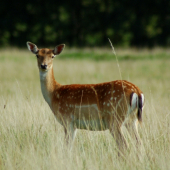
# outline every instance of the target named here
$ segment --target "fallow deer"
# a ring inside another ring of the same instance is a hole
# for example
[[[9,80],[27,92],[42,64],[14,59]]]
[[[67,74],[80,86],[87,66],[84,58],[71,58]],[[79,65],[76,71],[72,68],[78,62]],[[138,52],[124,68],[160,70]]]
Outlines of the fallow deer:
[[[42,93],[45,100],[48,104],[55,116],[58,121],[64,127],[66,142],[70,138],[74,139],[76,133],[76,129],[83,129],[95,131],[110,130],[111,134],[115,137],[117,145],[121,151],[125,145],[126,147],[126,140],[122,132],[122,126],[127,122],[125,121],[130,120],[131,124],[129,126],[133,127],[134,133],[138,143],[138,122],[142,122],[142,110],[144,103],[144,96],[141,90],[135,85],[125,80],[119,80],[108,82],[101,83],[97,84],[80,84],[62,85],[57,82],[54,77],[53,68],[53,60],[55,56],[61,53],[65,46],[64,44],[56,46],[53,50],[46,48],[39,49],[36,45],[30,42],[27,42],[27,46],[30,51],[36,55],[38,64],[40,79]]]

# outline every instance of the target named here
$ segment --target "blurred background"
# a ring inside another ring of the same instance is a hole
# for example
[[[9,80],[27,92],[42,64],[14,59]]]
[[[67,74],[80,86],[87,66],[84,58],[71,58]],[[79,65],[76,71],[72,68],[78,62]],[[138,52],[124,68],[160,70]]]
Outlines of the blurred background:
[[[0,9],[0,47],[9,46],[14,46],[25,47],[25,42],[28,40],[41,45],[55,45],[59,43],[64,43],[71,47],[80,47],[109,46],[108,38],[110,38],[115,46],[128,47],[149,47],[161,46],[166,47],[170,46],[170,0],[145,0],[141,1],[133,0],[74,0],[68,1],[64,0],[60,1],[48,0],[32,0],[26,1],[20,0],[14,1],[10,0],[6,0],[1,2]]]

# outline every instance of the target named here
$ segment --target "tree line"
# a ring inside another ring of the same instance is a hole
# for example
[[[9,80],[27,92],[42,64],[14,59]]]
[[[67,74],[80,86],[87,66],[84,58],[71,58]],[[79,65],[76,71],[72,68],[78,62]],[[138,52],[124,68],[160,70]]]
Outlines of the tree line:
[[[27,1],[19,0],[15,1],[7,0],[5,1],[1,1],[0,12],[0,45],[1,47],[9,45],[20,46],[25,46],[25,42],[28,40],[41,45],[55,45],[59,43],[64,43],[70,46],[76,46],[80,47],[87,46],[105,46],[109,45],[108,38],[110,38],[113,44],[119,46],[153,47],[154,46],[170,46],[170,0],[145,0],[141,1],[133,0],[74,0],[68,1],[64,0],[60,1],[48,0],[31,0]]]

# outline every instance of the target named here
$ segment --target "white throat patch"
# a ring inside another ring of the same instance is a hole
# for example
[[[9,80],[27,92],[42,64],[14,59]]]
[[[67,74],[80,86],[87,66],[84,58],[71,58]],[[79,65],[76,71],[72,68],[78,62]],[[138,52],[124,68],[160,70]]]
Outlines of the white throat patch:
[[[51,108],[51,101],[50,96],[47,89],[46,84],[46,77],[48,73],[48,71],[40,71],[39,74],[40,72],[40,77],[41,89],[43,96],[46,101],[49,105]]]
[[[46,78],[48,71],[39,71],[40,75],[40,80],[43,80],[43,82]]]

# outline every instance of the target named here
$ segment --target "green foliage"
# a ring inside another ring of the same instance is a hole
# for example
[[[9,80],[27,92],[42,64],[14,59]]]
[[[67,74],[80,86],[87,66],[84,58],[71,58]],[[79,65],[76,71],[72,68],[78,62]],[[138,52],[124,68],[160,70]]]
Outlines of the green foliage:
[[[5,1],[1,2],[0,13],[0,46],[13,45],[18,46],[25,46],[25,42],[28,40],[43,45],[54,45],[60,43],[65,43],[70,46],[109,46],[108,39],[109,37],[111,39],[114,45],[123,46],[147,46],[151,47],[157,45],[157,46],[170,45],[170,2],[168,1],[156,0],[158,1],[152,0],[148,1],[144,0],[140,2],[132,0],[127,1],[109,0],[101,1],[103,0],[83,0],[61,1],[57,2],[53,0],[44,1],[36,0],[27,1],[19,0],[17,1]]]

